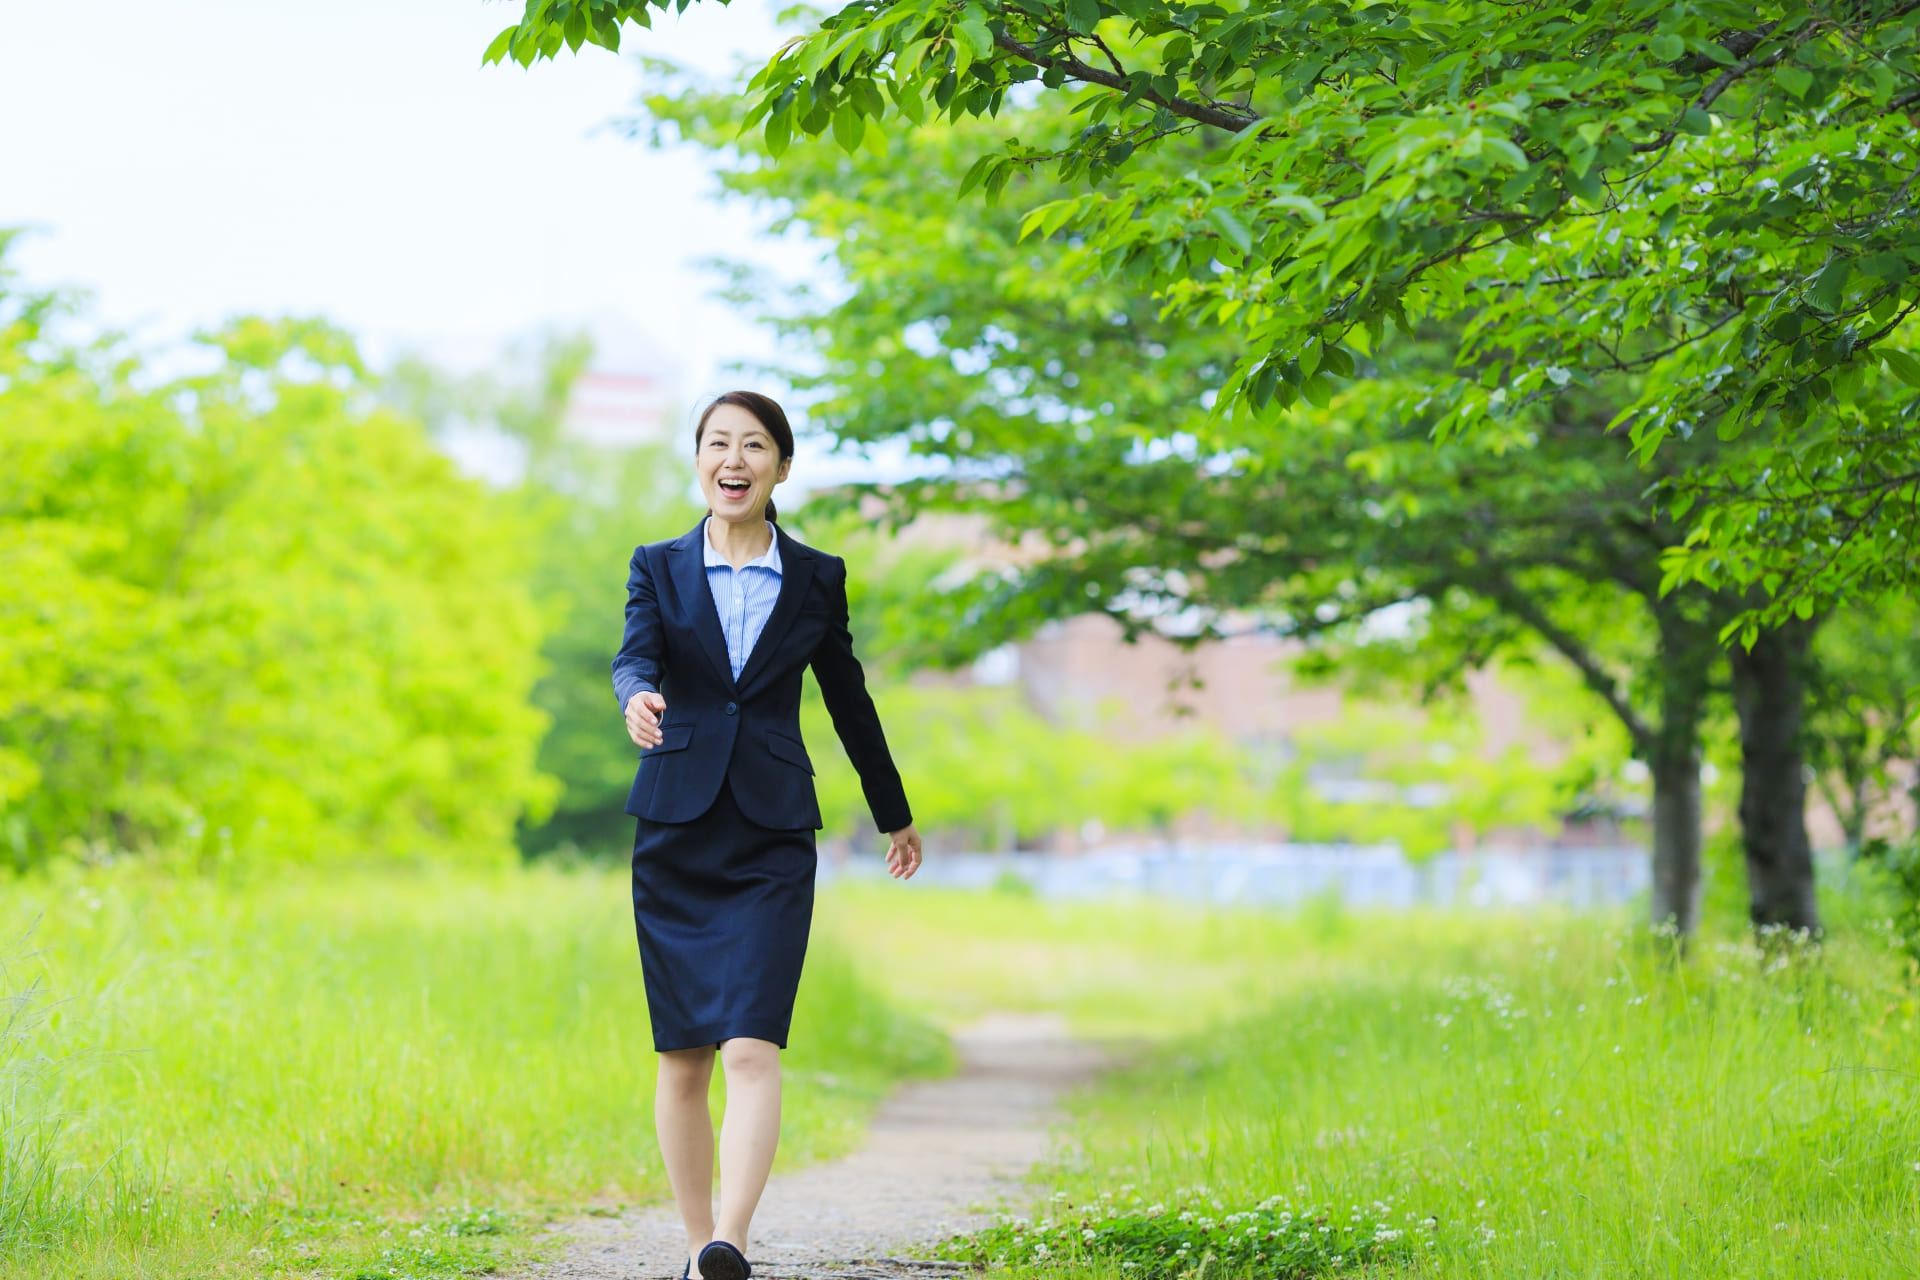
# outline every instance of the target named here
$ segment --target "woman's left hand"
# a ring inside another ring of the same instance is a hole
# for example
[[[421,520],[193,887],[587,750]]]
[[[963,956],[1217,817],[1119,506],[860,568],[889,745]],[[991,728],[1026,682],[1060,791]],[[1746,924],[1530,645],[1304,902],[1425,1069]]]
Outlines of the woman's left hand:
[[[898,879],[910,878],[921,864],[922,856],[921,838],[915,826],[911,824],[890,834],[890,845],[886,858],[889,874]]]

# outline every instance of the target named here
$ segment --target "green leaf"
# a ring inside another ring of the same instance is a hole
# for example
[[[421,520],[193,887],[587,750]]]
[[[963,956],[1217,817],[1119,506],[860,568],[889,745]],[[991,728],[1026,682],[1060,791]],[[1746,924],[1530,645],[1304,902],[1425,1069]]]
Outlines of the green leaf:
[[[1243,254],[1250,252],[1252,244],[1251,234],[1246,226],[1226,206],[1214,205],[1207,213],[1207,220]]]
[[[1525,170],[1530,162],[1522,149],[1508,138],[1496,134],[1484,138],[1483,147],[1515,170]]]
[[[977,158],[964,174],[958,189],[957,198],[963,198],[986,177],[988,171],[993,165],[997,157],[989,155]]]
[[[1892,374],[1902,382],[1913,388],[1920,389],[1920,359],[1905,351],[1895,348],[1884,347],[1875,349],[1874,354],[1878,355]]]
[[[925,120],[924,104],[917,88],[903,84],[897,79],[889,85],[889,91],[897,107],[904,116],[916,126],[924,124]]]
[[[483,65],[490,65],[500,62],[507,54],[519,29],[517,25],[508,27],[497,35],[484,52],[482,60]]]
[[[1098,0],[1066,0],[1066,14],[1069,26],[1076,31],[1090,34],[1100,19],[1100,6]]]
[[[1582,173],[1568,172],[1566,182],[1567,190],[1589,208],[1597,208],[1602,202],[1604,189],[1599,169],[1589,169]]]
[[[1680,126],[1682,131],[1694,136],[1709,136],[1712,128],[1711,119],[1707,112],[1697,107],[1690,107],[1681,115]]]
[[[1822,271],[1809,292],[1813,301],[1829,314],[1839,311],[1843,305],[1846,284],[1851,272],[1851,262],[1845,259],[1835,259]]]
[[[1675,62],[1685,54],[1685,43],[1679,36],[1665,31],[1654,36],[1649,43],[1652,53],[1663,62]]]
[[[1773,78],[1780,87],[1796,99],[1804,99],[1815,81],[1812,73],[1798,66],[1783,63],[1775,68]]]
[[[1272,361],[1268,360],[1262,364],[1249,383],[1247,389],[1248,396],[1256,408],[1264,408],[1272,398],[1277,377],[1276,369]]]
[[[980,9],[970,7],[955,25],[956,34],[972,56],[973,61],[985,60],[993,51],[993,38],[987,22],[986,14]]]
[[[989,205],[995,204],[1014,170],[1014,165],[1004,161],[993,167],[986,177],[984,187],[985,197]]]
[[[1273,198],[1268,202],[1272,207],[1292,210],[1300,213],[1310,222],[1317,225],[1325,221],[1325,214],[1315,202],[1307,197],[1295,194],[1285,194]]]
[[[835,140],[849,153],[855,152],[863,140],[867,126],[866,121],[851,101],[843,101],[833,112],[832,127]]]
[[[793,119],[793,111],[789,108],[772,113],[767,120],[764,133],[765,144],[770,155],[777,159],[784,154],[790,144]]]

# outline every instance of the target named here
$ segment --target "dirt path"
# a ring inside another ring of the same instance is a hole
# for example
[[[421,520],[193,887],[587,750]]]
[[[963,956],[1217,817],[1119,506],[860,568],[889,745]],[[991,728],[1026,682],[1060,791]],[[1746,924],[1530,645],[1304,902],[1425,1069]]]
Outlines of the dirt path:
[[[904,1248],[991,1220],[982,1210],[1023,1193],[1022,1177],[1047,1152],[1061,1094],[1098,1073],[1107,1060],[1101,1050],[1069,1036],[1062,1020],[1052,1015],[994,1015],[954,1035],[962,1066],[953,1077],[906,1086],[878,1109],[863,1148],[838,1160],[773,1176],[760,1206],[748,1250],[756,1280],[860,1280],[882,1276],[935,1276],[954,1267],[899,1258]],[[572,1238],[566,1256],[525,1274],[550,1280],[678,1280],[685,1241],[671,1205],[654,1205],[613,1218],[591,1218],[559,1228]]]

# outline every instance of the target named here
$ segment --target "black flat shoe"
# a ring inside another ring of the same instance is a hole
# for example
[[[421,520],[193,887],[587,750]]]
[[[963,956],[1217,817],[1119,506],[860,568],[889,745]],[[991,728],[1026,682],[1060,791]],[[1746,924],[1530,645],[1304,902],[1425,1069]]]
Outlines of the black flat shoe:
[[[716,1240],[706,1246],[699,1255],[698,1266],[704,1280],[749,1280],[752,1274],[750,1265],[740,1250],[729,1242]]]

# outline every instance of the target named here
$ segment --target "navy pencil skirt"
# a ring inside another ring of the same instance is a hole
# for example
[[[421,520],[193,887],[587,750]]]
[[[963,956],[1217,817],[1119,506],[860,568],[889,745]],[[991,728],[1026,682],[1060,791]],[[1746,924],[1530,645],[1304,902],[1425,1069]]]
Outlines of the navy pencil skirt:
[[[634,917],[655,1049],[663,1051],[713,1045],[732,1037],[752,1037],[785,1047],[810,932],[817,858],[813,829],[774,830],[753,824],[740,813],[728,782],[723,784],[714,805],[700,817],[686,823],[661,823],[639,818],[632,863]]]

